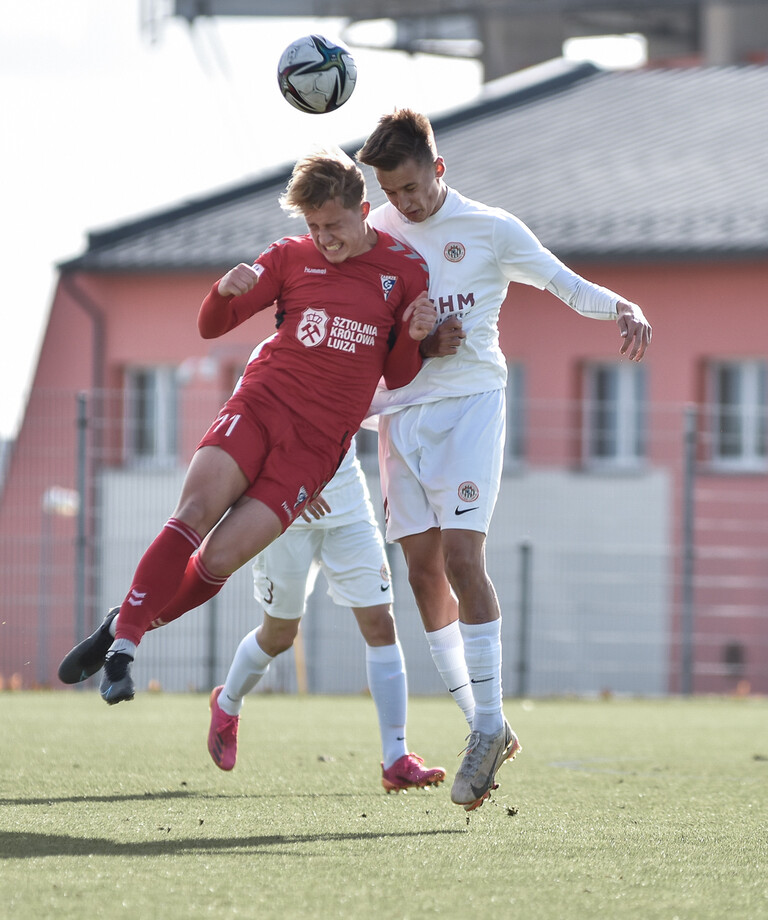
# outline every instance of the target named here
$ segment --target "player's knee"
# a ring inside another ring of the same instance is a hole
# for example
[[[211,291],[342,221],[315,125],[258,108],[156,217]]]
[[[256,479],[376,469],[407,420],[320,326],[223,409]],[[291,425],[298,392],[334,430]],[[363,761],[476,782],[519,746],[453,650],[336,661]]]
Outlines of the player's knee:
[[[410,586],[417,600],[437,593],[437,589],[444,577],[443,573],[418,566],[411,566],[408,571],[408,578]]]
[[[201,536],[205,537],[216,523],[217,514],[201,494],[195,493],[183,496],[174,510],[172,517],[181,521]]]
[[[474,552],[471,548],[459,545],[447,548],[445,552],[445,570],[449,581],[455,590],[461,591],[464,587],[470,587],[479,580],[487,581],[483,557]]]
[[[387,605],[380,605],[375,607],[365,608],[353,608],[361,633],[367,645],[372,646],[386,646],[394,644],[397,640],[395,621],[391,606]]]
[[[268,624],[262,623],[257,632],[257,642],[264,652],[273,658],[286,651],[292,646],[298,631],[298,626],[294,627],[293,621],[280,621],[273,618]]]
[[[206,520],[205,509],[202,503],[194,499],[188,499],[176,506],[171,518],[181,521],[199,534],[203,531],[203,525]]]
[[[204,545],[200,553],[200,559],[209,573],[220,578],[227,577],[239,569],[249,558],[243,558],[237,546],[230,546],[223,544],[212,542]]]

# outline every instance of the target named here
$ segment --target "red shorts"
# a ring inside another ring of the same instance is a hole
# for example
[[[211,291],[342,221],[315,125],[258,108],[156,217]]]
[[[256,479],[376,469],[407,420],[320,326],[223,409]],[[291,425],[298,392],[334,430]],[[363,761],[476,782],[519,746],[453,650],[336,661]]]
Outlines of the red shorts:
[[[316,429],[311,428],[286,412],[284,408],[260,404],[258,418],[233,396],[224,407],[197,447],[216,446],[224,450],[234,459],[251,484],[243,493],[262,502],[280,518],[284,530],[294,521],[309,500],[316,496],[333,477],[348,447],[348,438],[344,445],[335,444]]]

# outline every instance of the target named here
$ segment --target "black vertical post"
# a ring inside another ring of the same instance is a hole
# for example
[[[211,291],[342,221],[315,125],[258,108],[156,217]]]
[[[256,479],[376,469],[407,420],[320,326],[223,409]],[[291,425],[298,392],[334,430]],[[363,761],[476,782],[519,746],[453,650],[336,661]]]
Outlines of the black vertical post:
[[[86,557],[87,547],[86,519],[87,511],[86,488],[87,476],[87,398],[85,393],[79,393],[77,397],[77,449],[76,466],[78,503],[77,508],[75,578],[75,645],[91,630],[86,628],[86,575],[87,561]]]
[[[206,603],[207,629],[207,681],[209,691],[218,685],[217,672],[218,646],[217,615],[217,596],[215,596]]]
[[[519,546],[520,572],[519,597],[519,636],[518,640],[517,697],[525,697],[528,692],[529,660],[529,642],[531,607],[531,567],[532,548],[530,542],[526,540],[521,542]]]

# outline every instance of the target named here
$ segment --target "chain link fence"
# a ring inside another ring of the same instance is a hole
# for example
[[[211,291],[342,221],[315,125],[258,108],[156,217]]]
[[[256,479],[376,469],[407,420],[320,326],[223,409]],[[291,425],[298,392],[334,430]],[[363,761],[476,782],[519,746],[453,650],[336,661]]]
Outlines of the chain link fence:
[[[730,693],[768,693],[768,481],[765,471],[724,471],[711,466],[705,410],[682,406],[650,410],[632,463],[584,458],[585,418],[592,410],[581,402],[531,402],[526,403],[524,438],[515,433],[487,546],[487,563],[503,610],[504,684],[507,695]],[[0,511],[0,574],[3,586],[0,625],[0,685],[6,687],[60,686],[55,673],[61,657],[125,597],[138,559],[172,512],[193,447],[215,414],[217,402],[187,396],[158,428],[149,403],[128,404],[123,391],[89,393],[33,392],[20,438],[6,451]],[[222,681],[239,639],[260,622],[248,565],[234,575],[214,601],[145,637],[134,671],[138,689],[205,690]],[[309,601],[298,650],[281,655],[259,687],[260,692],[358,693],[366,690],[364,647],[352,614],[329,601],[322,577]],[[445,692],[430,658],[399,547],[389,547],[398,629],[406,658],[411,694],[435,694]],[[360,444],[375,504],[380,504],[374,439],[367,435]]]

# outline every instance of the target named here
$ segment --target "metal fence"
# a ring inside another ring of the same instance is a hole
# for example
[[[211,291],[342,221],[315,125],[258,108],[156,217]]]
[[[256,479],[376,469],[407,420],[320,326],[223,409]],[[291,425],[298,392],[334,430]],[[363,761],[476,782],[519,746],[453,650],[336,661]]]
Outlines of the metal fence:
[[[581,403],[532,401],[526,404],[524,436],[510,439],[520,453],[510,454],[487,548],[487,561],[503,610],[504,684],[507,695],[721,693],[768,693],[768,477],[765,471],[726,471],[712,467],[703,411],[681,405],[649,411],[641,451],[633,463],[588,462],[583,451],[585,406]],[[132,428],[143,423],[125,408],[123,393],[78,394],[54,391],[34,394],[23,430],[6,460],[0,511],[0,574],[3,586],[0,625],[0,686],[57,686],[56,669],[61,656],[125,596],[137,561],[174,507],[192,447],[210,419],[210,402],[179,412],[170,451],[147,443],[137,450]],[[134,671],[138,687],[201,691],[222,681],[239,639],[260,621],[246,565],[212,602],[146,637]],[[363,643],[351,613],[330,603],[321,576],[302,626],[299,658],[292,651],[278,658],[260,687],[260,691],[345,693],[366,691]],[[389,547],[398,629],[404,649],[412,694],[444,692],[430,658],[398,547]],[[362,451],[375,504],[380,504],[375,455]]]

